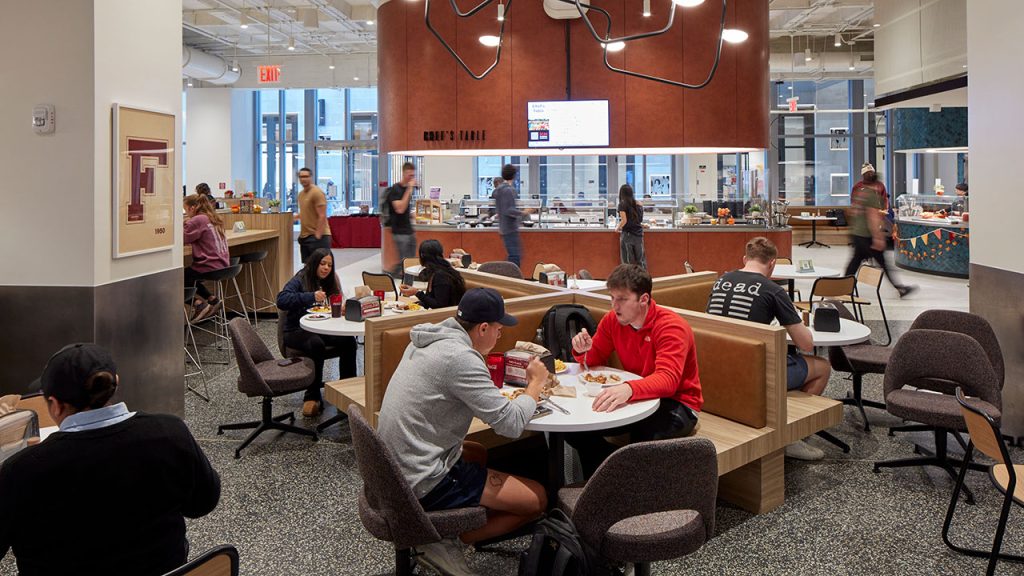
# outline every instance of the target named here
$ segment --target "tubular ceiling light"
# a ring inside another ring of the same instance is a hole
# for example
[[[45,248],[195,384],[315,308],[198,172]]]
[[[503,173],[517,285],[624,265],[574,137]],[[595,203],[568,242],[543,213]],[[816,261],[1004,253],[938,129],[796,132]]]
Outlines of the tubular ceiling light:
[[[810,62],[814,59],[813,58],[810,48],[805,48],[804,59],[805,62]]]
[[[625,47],[625,42],[620,41],[616,42],[612,42],[607,44],[602,44],[605,50],[609,52],[617,52],[622,51]]]
[[[642,15],[645,17],[651,17],[651,4],[650,0],[643,0],[643,10]]]
[[[495,47],[499,46],[500,42],[500,38],[496,36],[490,35],[484,35],[479,37],[479,42],[485,46],[491,47]]]
[[[506,2],[498,1],[499,7],[499,19],[497,40],[494,61],[484,70],[478,74],[471,69],[451,45],[431,23],[431,0],[425,0],[424,18],[425,26],[455,60],[473,79],[481,80],[490,74],[499,64],[502,50],[502,41],[505,30],[505,16],[510,13],[512,0],[507,0]],[[465,12],[461,11],[455,1],[451,0],[451,9],[458,18],[468,18],[490,5],[495,0],[483,0],[475,7]],[[486,43],[482,36],[479,41]]]
[[[335,65],[333,63],[328,65],[330,70],[334,70],[335,69]]]
[[[698,6],[704,2],[704,0],[671,0],[677,5],[683,7],[694,7]]]
[[[877,28],[881,26],[881,24],[877,23],[876,23],[872,25],[874,26],[872,27]]]
[[[244,10],[240,11],[240,23],[239,25],[241,29],[248,29],[248,23],[249,19]]]
[[[369,26],[373,26],[375,23],[375,21],[373,20],[367,20],[366,23]]]
[[[834,45],[836,47],[841,47],[842,43],[842,39],[840,34],[838,32],[835,36]]]
[[[734,44],[741,43],[748,39],[749,35],[745,31],[737,29],[724,29],[722,32],[722,41]]]
[[[503,3],[499,2],[497,10],[497,21],[502,22],[504,21],[505,7]]]
[[[294,38],[289,38],[289,43],[287,49],[287,50],[292,51],[296,50],[295,49],[295,43]]]

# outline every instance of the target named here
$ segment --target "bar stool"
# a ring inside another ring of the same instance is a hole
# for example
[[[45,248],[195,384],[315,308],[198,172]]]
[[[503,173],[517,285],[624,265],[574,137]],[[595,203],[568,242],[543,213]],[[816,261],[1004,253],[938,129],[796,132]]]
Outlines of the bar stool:
[[[258,251],[239,255],[239,263],[248,268],[249,290],[245,294],[251,295],[252,299],[250,309],[254,313],[253,323],[258,326],[258,312],[267,309],[276,309],[276,302],[259,295],[255,292],[255,277],[256,273],[255,266],[258,262],[260,271],[263,277],[267,290],[266,294],[273,294],[274,291],[265,268],[264,262],[268,255],[268,251]],[[257,302],[262,300],[265,304],[261,306]]]
[[[184,313],[186,330],[184,346],[186,366],[191,362],[195,369],[184,374],[187,392],[191,392],[206,402],[210,401],[208,385],[207,379],[199,357],[199,352],[192,326],[191,319],[189,315],[189,311],[192,307],[196,292],[196,286],[184,288]],[[201,377],[203,387],[205,391],[205,395],[199,391],[189,383],[189,378],[197,375]],[[190,341],[194,354],[189,348]]]
[[[221,341],[231,342],[227,330],[228,321],[224,287],[224,283],[230,280],[234,286],[236,295],[242,308],[242,313],[248,322],[248,317],[237,281],[237,277],[241,271],[242,265],[237,262],[237,258],[231,258],[234,264],[226,268],[205,272],[199,275],[197,281],[210,281],[215,283],[215,295],[221,305],[216,315],[203,319],[214,321],[214,330],[207,329],[198,324],[193,324],[197,328],[214,336],[217,340],[216,346],[218,350],[222,349]],[[230,360],[225,361],[218,361],[218,363],[229,364]]]

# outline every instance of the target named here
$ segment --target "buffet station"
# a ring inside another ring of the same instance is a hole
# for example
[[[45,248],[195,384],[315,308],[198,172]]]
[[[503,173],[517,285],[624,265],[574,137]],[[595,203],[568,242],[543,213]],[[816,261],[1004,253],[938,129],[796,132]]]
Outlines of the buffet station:
[[[938,275],[962,278],[969,277],[969,209],[967,196],[945,195],[923,195],[903,194],[896,199],[897,210],[894,225],[895,247],[895,262],[900,268]]]

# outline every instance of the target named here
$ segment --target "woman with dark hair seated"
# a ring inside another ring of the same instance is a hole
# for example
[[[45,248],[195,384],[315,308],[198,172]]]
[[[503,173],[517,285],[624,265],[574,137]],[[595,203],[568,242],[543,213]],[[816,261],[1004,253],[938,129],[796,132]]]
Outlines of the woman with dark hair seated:
[[[419,260],[424,269],[419,276],[428,282],[428,287],[426,291],[421,291],[413,287],[402,285],[401,292],[404,296],[416,296],[420,303],[426,308],[441,308],[457,306],[466,290],[465,283],[462,277],[444,256],[443,247],[439,241],[431,239],[421,243],[419,247]]]
[[[331,296],[338,295],[344,300],[341,284],[335,271],[332,253],[328,248],[319,248],[314,251],[306,261],[304,267],[289,281],[278,295],[276,303],[278,308],[287,312],[283,329],[285,346],[299,350],[305,355],[313,359],[315,364],[315,379],[304,395],[303,415],[309,417],[318,415],[322,409],[323,366],[329,347],[336,348],[339,361],[339,375],[342,379],[356,376],[356,342],[354,337],[320,335],[304,331],[300,325],[300,320],[308,308],[312,307],[317,303],[329,302]]]

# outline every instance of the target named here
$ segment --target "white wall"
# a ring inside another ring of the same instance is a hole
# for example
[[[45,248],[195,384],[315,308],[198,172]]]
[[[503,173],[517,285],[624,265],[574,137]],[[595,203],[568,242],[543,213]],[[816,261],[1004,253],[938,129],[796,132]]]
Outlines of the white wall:
[[[228,88],[191,88],[187,93],[186,138],[187,152],[185,173],[187,180],[184,184],[190,194],[198,183],[207,182],[215,195],[223,195],[223,191],[219,189],[218,183],[224,183],[227,189],[233,189],[232,174],[232,90]],[[252,132],[249,136],[250,145],[252,141]]]
[[[317,55],[276,56],[270,60],[265,57],[238,57],[241,76],[231,87],[238,88],[323,88],[327,87],[350,88],[376,86],[377,78],[376,52],[366,54],[328,57]],[[281,66],[281,78],[278,84],[259,84],[258,79],[258,65],[276,64]],[[329,66],[333,62],[335,70],[330,70]]]
[[[103,0],[90,2],[94,15],[93,63],[94,90],[92,146],[85,152],[93,154],[93,210],[77,217],[91,213],[94,221],[87,224],[95,227],[94,252],[95,286],[171,269],[182,266],[182,224],[180,211],[174,209],[174,247],[169,250],[114,260],[111,255],[111,106],[115,103],[170,113],[176,116],[176,142],[181,142],[181,0],[161,0],[157,2],[140,2],[136,0]],[[181,158],[175,153],[175,193],[181,189]],[[37,38],[29,44],[34,47],[45,44]],[[80,2],[57,2],[63,7]],[[89,181],[82,179],[79,185]]]
[[[4,87],[0,111],[0,275],[1,285],[93,286],[92,248],[94,199],[91,190],[93,172],[92,3],[57,0],[38,0],[28,3],[9,3],[0,19],[0,52],[6,56],[0,67],[0,86]],[[44,103],[55,105],[57,132],[43,136],[34,134],[30,122],[33,105]],[[45,42],[38,29],[26,22],[46,21]]]
[[[875,21],[883,26],[875,30],[875,77],[877,95],[884,95],[929,82],[962,74],[967,63],[967,41],[964,24],[968,0],[886,0],[875,3]],[[981,0],[973,3],[987,4],[989,0]]]
[[[247,190],[255,190],[254,167],[254,141],[253,94],[251,90],[236,89],[231,92],[231,181],[228,187],[233,187],[236,180],[246,180]]]
[[[431,186],[442,186],[441,199],[458,203],[464,196],[468,194],[474,197],[474,157],[462,157],[426,156],[423,161],[422,188],[425,194]]]
[[[1024,131],[1024,116],[1021,112],[1020,96],[1024,91],[1024,77],[1021,73],[1020,53],[1010,48],[1018,43],[1020,30],[1024,29],[1024,13],[1018,0],[987,0],[970,3],[967,18],[968,49],[970,77],[968,116],[970,157],[971,263],[1024,274],[1024,261],[1020,248],[1024,243],[1024,228],[1020,225],[1018,201],[1022,191],[1019,174],[1020,148],[1019,137]]]

